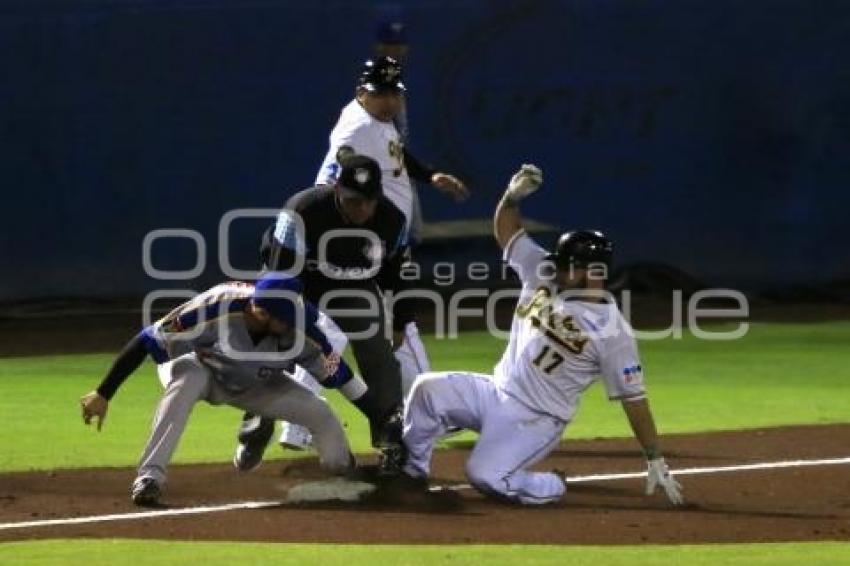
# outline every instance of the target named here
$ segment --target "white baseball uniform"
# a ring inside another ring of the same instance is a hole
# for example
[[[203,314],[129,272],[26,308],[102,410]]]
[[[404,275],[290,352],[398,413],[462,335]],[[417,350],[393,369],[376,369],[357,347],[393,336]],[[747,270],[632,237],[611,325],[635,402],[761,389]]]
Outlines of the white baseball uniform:
[[[527,469],[543,459],[558,443],[567,424],[574,416],[581,394],[600,376],[610,399],[642,398],[644,392],[641,367],[633,334],[615,304],[576,300],[561,294],[545,274],[549,265],[543,260],[546,252],[521,230],[505,247],[504,258],[518,274],[522,282],[522,289],[512,324],[509,343],[492,376],[465,372],[445,372],[424,374],[417,379],[405,404],[404,440],[410,455],[404,471],[419,478],[428,475],[434,442],[452,425],[481,432],[465,469],[471,483],[480,490],[520,503],[537,504],[553,502],[563,495],[566,486],[556,473],[532,472]]]

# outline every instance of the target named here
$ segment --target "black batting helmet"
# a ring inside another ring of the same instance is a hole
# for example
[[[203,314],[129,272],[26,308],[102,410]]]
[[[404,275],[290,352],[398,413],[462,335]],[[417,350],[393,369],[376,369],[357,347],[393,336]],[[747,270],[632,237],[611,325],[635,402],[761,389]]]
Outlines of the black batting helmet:
[[[402,80],[402,68],[400,63],[391,57],[383,56],[367,60],[364,64],[358,80],[358,87],[362,87],[371,92],[392,91],[405,91],[406,88]]]
[[[547,255],[546,259],[554,262],[557,267],[562,268],[576,267],[583,268],[593,263],[603,263],[610,268],[613,252],[613,244],[602,232],[594,230],[579,230],[567,232],[561,235],[556,245],[554,252]]]

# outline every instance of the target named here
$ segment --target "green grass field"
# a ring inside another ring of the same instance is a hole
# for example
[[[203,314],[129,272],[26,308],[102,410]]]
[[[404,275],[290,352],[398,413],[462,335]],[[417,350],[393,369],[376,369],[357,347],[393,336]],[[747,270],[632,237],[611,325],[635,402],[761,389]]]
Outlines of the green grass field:
[[[502,565],[535,566],[568,564],[572,566],[590,565],[639,566],[660,564],[698,566],[725,564],[745,566],[797,566],[801,564],[829,565],[850,563],[850,545],[838,543],[692,545],[631,547],[597,546],[479,545],[450,546],[432,545],[316,545],[304,544],[176,542],[123,540],[106,541],[84,540],[51,540],[51,541],[0,544],[0,564],[35,563],[49,565],[83,564],[87,566],[121,564],[131,557],[134,565],[193,563],[203,556],[205,564],[264,564],[287,565],[339,563],[344,564],[386,564],[394,566],[430,566],[441,563],[456,565]]]
[[[686,335],[684,339],[644,342],[640,347],[652,404],[662,433],[739,429],[781,425],[850,422],[847,398],[850,357],[850,321],[814,324],[753,324],[746,338],[730,342],[701,341]],[[81,423],[77,398],[95,386],[113,357],[107,354],[0,359],[0,409],[4,426],[0,428],[0,471],[77,467],[134,465],[148,433],[151,416],[160,391],[152,365],[148,364],[128,381],[116,397],[101,434]],[[101,563],[113,563],[134,555],[169,563],[201,554],[215,563],[231,563],[234,557],[250,557],[249,562],[295,563],[310,559],[344,560],[351,565],[384,559],[412,564],[442,562],[461,563],[484,562],[528,564],[573,563],[639,564],[686,560],[690,563],[790,564],[805,560],[826,563],[850,563],[850,550],[847,544],[799,544],[675,547],[461,547],[440,546],[418,547],[402,554],[396,547],[364,546],[263,545],[211,543],[158,543],[163,552],[148,553],[148,542],[120,541],[51,541],[0,545],[0,563],[65,563],[96,554]],[[176,456],[177,463],[229,461],[240,413],[233,408],[197,406]],[[489,372],[500,355],[504,344],[482,333],[466,333],[456,342],[425,339],[435,369],[464,369]],[[618,404],[608,402],[598,385],[587,392],[575,422],[567,428],[568,438],[629,436],[628,428]],[[329,398],[348,427],[355,450],[367,450],[366,422],[343,400],[333,394]],[[282,452],[272,449],[269,454],[279,458]]]
[[[704,341],[689,337],[640,344],[652,404],[662,433],[750,428],[788,424],[850,422],[847,400],[847,368],[850,364],[850,322],[803,325],[754,324],[745,339],[729,342]],[[0,432],[0,471],[78,467],[134,465],[148,433],[151,417],[161,389],[152,364],[148,364],[128,380],[113,401],[102,433],[83,425],[79,415],[78,397],[95,387],[113,358],[112,354],[82,355],[0,359],[0,412],[5,420]],[[233,408],[198,404],[176,455],[176,462],[230,461],[232,445],[222,439],[234,438],[241,414]],[[425,339],[435,369],[466,369],[489,373],[500,355],[504,344],[483,333],[469,333],[460,337],[461,348],[453,341]],[[629,436],[629,429],[618,404],[608,402],[600,385],[594,385],[585,395],[576,420],[567,429],[567,436],[573,438]],[[330,399],[349,430],[355,450],[368,450],[366,422],[346,400],[332,393]],[[273,458],[283,453],[271,449]]]

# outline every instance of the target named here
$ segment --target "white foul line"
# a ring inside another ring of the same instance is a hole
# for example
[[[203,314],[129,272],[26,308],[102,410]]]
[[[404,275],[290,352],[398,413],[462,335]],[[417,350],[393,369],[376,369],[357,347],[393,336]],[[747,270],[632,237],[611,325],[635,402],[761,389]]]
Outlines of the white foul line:
[[[675,469],[670,471],[673,476],[685,475],[694,475],[770,469],[815,466],[850,464],[850,457],[843,458],[812,460],[799,460],[761,463],[727,466]],[[647,471],[635,473],[594,475],[567,478],[567,483],[577,483],[639,478],[646,477]]]
[[[140,512],[82,517],[45,520],[0,524],[0,530],[80,524],[103,522],[138,520],[161,517],[202,514],[244,509],[255,509],[279,506],[284,503],[280,501],[261,501],[259,502],[247,502],[209,506],[156,510]]]
[[[152,518],[203,514],[246,509],[257,509],[282,506],[287,503],[283,501],[254,501],[219,505],[157,510],[129,513],[21,522],[0,523],[0,530],[31,528],[118,521],[142,520]],[[672,473],[676,476],[735,472],[740,471],[832,465],[850,464],[850,457],[829,459],[782,461],[726,466],[676,469]],[[645,472],[608,474],[568,477],[566,483],[594,482],[641,478],[647,476]],[[431,487],[432,491],[438,491],[442,489],[462,490],[472,488],[468,483],[448,487]]]
[[[814,460],[798,460],[760,463],[727,466],[688,468],[670,470],[672,476],[724,473],[742,471],[831,465],[850,464],[850,457]],[[626,479],[636,479],[646,477],[647,471],[642,472],[594,475],[570,477],[565,478],[568,484],[619,480]],[[431,487],[431,491],[439,491],[443,489],[460,490],[472,489],[471,484],[458,484],[447,488]]]

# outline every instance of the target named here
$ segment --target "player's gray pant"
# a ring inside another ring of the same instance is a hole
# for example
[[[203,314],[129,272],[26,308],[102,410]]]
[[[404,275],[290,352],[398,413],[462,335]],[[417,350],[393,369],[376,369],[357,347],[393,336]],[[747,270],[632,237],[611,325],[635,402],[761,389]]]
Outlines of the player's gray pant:
[[[480,436],[466,464],[466,473],[472,485],[483,492],[524,504],[543,504],[558,500],[565,493],[565,485],[557,474],[549,472],[532,472],[527,469],[541,460],[558,444],[566,424],[559,419],[532,411],[497,388],[489,375],[466,372],[425,373],[417,379],[405,404],[403,440],[410,453],[404,471],[415,477],[428,476],[434,443],[452,426],[479,431]]]
[[[162,485],[165,481],[167,468],[195,404],[202,399],[213,405],[226,404],[269,418],[285,419],[305,426],[311,431],[322,467],[334,473],[346,472],[351,465],[351,451],[340,423],[327,403],[306,389],[287,379],[257,386],[239,394],[229,393],[212,376],[210,370],[198,361],[194,352],[158,366],[158,372],[165,389],[154,416],[151,435],[144,450],[138,471],[138,477],[151,477]]]

